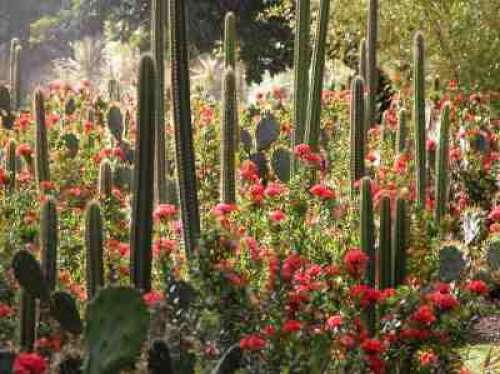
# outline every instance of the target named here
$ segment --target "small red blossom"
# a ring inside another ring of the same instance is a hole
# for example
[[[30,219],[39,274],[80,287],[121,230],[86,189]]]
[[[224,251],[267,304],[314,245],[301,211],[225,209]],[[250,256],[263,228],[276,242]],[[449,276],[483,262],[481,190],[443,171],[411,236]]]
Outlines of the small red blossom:
[[[425,351],[420,353],[418,358],[419,362],[422,367],[428,367],[432,366],[436,364],[438,360],[438,357],[434,352],[430,351]]]
[[[360,249],[355,248],[348,251],[344,257],[344,264],[346,267],[348,273],[352,276],[356,278],[361,277],[366,269],[368,263],[369,257]]]
[[[153,307],[164,299],[163,295],[161,293],[153,291],[150,292],[143,295],[143,299],[147,306],[149,307]]]
[[[0,304],[0,318],[3,318],[10,317],[14,315],[14,310],[8,305],[1,303]]]
[[[433,311],[429,306],[425,305],[423,305],[418,308],[413,314],[411,318],[413,320],[421,324],[425,325],[429,325],[436,321],[436,317],[433,312]]]
[[[177,209],[174,205],[170,204],[160,204],[155,210],[153,214],[153,218],[157,221],[168,220],[174,218],[177,213]]]
[[[376,339],[372,339],[368,338],[370,339],[365,339],[361,344],[361,348],[365,353],[371,355],[384,353],[385,349],[384,345],[380,340]]]
[[[334,199],[335,199],[336,196],[334,191],[333,190],[326,186],[321,184],[318,184],[310,188],[309,192],[315,196],[325,200]]]
[[[328,318],[326,322],[326,326],[329,330],[333,330],[342,326],[343,322],[343,318],[341,315],[337,314],[338,315],[334,315]]]
[[[245,160],[240,167],[240,175],[244,180],[253,181],[258,181],[258,169],[255,163],[249,160]]]
[[[214,207],[212,211],[214,215],[219,216],[223,216],[231,213],[237,210],[237,206],[235,204],[219,203]]]
[[[485,282],[480,280],[474,280],[465,286],[466,290],[472,293],[479,295],[484,295],[488,294],[489,290],[489,289]]]
[[[269,214],[269,216],[272,222],[276,224],[278,224],[284,221],[287,217],[285,213],[278,209],[279,210],[275,210]]]
[[[443,311],[447,311],[453,309],[459,305],[459,304],[457,300],[454,296],[450,294],[446,294],[438,292],[434,292],[428,295],[428,297],[429,301],[433,303],[437,308]]]
[[[266,345],[266,341],[265,338],[258,334],[252,334],[250,335],[244,336],[244,337],[240,339],[239,345],[242,350],[249,351],[256,351],[264,349]]]
[[[48,367],[47,360],[39,355],[35,353],[22,353],[17,355],[14,362],[13,369],[14,374],[44,374],[48,372]]]
[[[283,325],[281,330],[284,334],[296,332],[300,331],[302,327],[302,322],[295,320],[287,320]]]

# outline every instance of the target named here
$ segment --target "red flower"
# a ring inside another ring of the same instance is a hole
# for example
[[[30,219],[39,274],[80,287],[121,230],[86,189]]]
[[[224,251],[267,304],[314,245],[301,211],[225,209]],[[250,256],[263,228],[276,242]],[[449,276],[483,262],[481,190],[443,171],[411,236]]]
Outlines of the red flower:
[[[164,219],[168,220],[174,218],[177,212],[177,208],[173,205],[169,204],[160,204],[155,210],[153,214],[153,216],[156,221],[160,221]]]
[[[312,152],[310,146],[307,144],[298,144],[294,149],[294,153],[300,158],[302,158]]]
[[[411,318],[415,321],[424,325],[429,325],[436,321],[436,318],[434,314],[432,309],[428,306],[427,305],[423,305],[418,308],[413,314]]]
[[[492,209],[488,216],[488,220],[489,219],[495,222],[500,222],[500,205],[499,205]]]
[[[271,325],[266,325],[263,329],[263,333],[266,335],[270,337],[275,335],[276,331],[275,327]]]
[[[285,260],[282,267],[281,271],[281,275],[284,280],[290,280],[292,279],[293,275],[297,270],[303,266],[304,262],[300,255],[296,254],[290,254]]]
[[[349,335],[350,334],[346,334],[339,337],[339,343],[343,346],[348,349],[351,349],[355,347],[356,343],[356,341],[353,336]]]
[[[340,327],[343,323],[343,319],[342,316],[337,314],[338,315],[334,315],[328,318],[326,322],[326,327],[331,330],[333,330]]]
[[[385,348],[383,344],[380,340],[376,339],[371,339],[369,338],[364,340],[361,344],[361,348],[365,353],[370,355],[379,354],[383,353],[385,350]]]
[[[360,249],[355,248],[348,251],[344,257],[344,263],[349,274],[356,278],[360,278],[366,269],[368,263],[369,257]]]
[[[279,196],[285,191],[285,187],[281,184],[272,182],[274,183],[269,183],[264,192],[266,196],[271,197],[275,197]]]
[[[316,185],[310,188],[309,192],[315,196],[324,199],[335,199],[335,192],[325,185],[319,184]]]
[[[302,329],[302,324],[300,321],[294,320],[287,320],[283,325],[281,330],[283,334],[290,333],[300,331],[301,327]]]
[[[6,172],[3,168],[0,167],[0,186],[6,185],[8,183],[9,179],[9,178]]]
[[[420,352],[419,359],[420,365],[423,367],[428,367],[434,365],[438,360],[438,356],[437,356],[431,351],[425,351],[421,353]]]
[[[466,290],[472,293],[480,295],[484,295],[488,293],[489,289],[485,282],[484,282],[480,280],[472,280],[465,288]]]
[[[14,310],[9,306],[5,304],[1,303],[0,304],[0,318],[10,317],[10,316],[14,315]]]
[[[149,307],[153,307],[164,299],[163,295],[158,292],[152,291],[143,295],[143,299],[147,306]]]
[[[428,139],[426,143],[426,150],[432,152],[436,150],[436,142],[432,139]]]
[[[454,296],[450,294],[446,294],[438,292],[435,292],[428,295],[428,299],[439,309],[445,311],[453,309],[459,305],[458,301],[457,300]]]
[[[213,209],[213,211],[214,215],[219,216],[223,216],[237,210],[237,206],[234,204],[218,203]]]
[[[382,295],[380,291],[363,284],[359,285],[355,285],[351,287],[350,292],[351,297],[358,300],[359,304],[364,308],[376,304],[380,300]]]
[[[20,144],[16,149],[16,155],[18,156],[29,157],[31,156],[33,151],[32,151],[31,147],[27,144]]]
[[[175,240],[163,239],[164,238],[156,240],[153,244],[153,253],[155,256],[168,255],[175,249],[176,245],[176,241]]]
[[[278,209],[270,213],[269,216],[273,223],[277,224],[283,222],[287,217],[285,213]]]
[[[242,164],[240,168],[240,174],[243,179],[251,181],[256,181],[259,179],[258,176],[258,169],[254,162],[253,162],[249,160],[245,160]]]
[[[263,201],[265,189],[263,185],[259,184],[254,184],[250,187],[249,191],[250,195],[250,199],[255,203],[259,203]]]
[[[14,362],[13,369],[14,374],[44,374],[48,372],[48,367],[47,360],[37,354],[33,353],[22,353],[17,355]]]
[[[257,334],[253,334],[245,336],[244,337],[240,339],[239,345],[242,350],[253,351],[261,350],[261,349],[265,348],[266,344],[266,340],[261,335]]]

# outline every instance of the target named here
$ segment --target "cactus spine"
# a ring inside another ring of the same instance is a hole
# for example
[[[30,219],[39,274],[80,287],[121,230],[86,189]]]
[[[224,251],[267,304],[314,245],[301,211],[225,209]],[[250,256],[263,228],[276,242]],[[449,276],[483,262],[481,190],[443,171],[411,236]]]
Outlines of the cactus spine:
[[[11,82],[12,98],[13,109],[19,109],[21,102],[22,97],[21,88],[21,63],[22,47],[18,43],[14,49],[14,54],[13,77],[13,81]]]
[[[156,77],[155,64],[152,56],[144,55],[141,59],[139,71],[137,98],[138,96],[137,123],[137,137],[133,187],[133,197],[131,217],[130,246],[132,255],[131,262],[131,279],[136,288],[148,293],[151,288],[151,273],[152,251],[151,247],[152,237],[152,222],[154,183],[154,159],[155,123],[155,81]]]
[[[36,89],[34,97],[34,107],[36,123],[35,152],[35,169],[37,182],[50,181],[49,156],[47,134],[45,119],[44,98],[41,89]]]
[[[230,12],[226,14],[225,21],[225,37],[224,42],[225,64],[225,69],[232,68],[234,71],[236,68],[236,18],[234,12]]]
[[[152,5],[152,52],[155,59],[157,72],[156,89],[156,109],[155,132],[155,200],[159,203],[165,203],[167,198],[166,168],[165,131],[165,102],[164,98],[165,84],[164,52],[165,44],[165,0],[153,0]]]
[[[383,289],[392,287],[392,278],[393,268],[392,264],[391,231],[391,204],[389,196],[383,196],[381,202],[380,222],[379,243],[379,252],[378,256],[379,262],[379,289]]]
[[[35,297],[30,294],[25,290],[23,289],[21,293],[20,308],[20,321],[19,319],[20,327],[20,331],[19,342],[21,347],[23,351],[29,352],[33,351],[35,339],[36,339],[36,301]]]
[[[310,26],[310,0],[298,0],[296,8],[296,27],[295,34],[294,57],[294,121],[293,144],[294,147],[305,142],[307,106],[307,101],[309,81],[309,57],[310,53],[309,48]]]
[[[91,201],[87,206],[86,210],[85,229],[86,263],[87,298],[92,300],[98,289],[104,286],[103,250],[104,242],[103,220],[99,203],[95,201]]]
[[[99,168],[98,191],[101,196],[106,198],[110,197],[112,193],[113,183],[113,178],[111,165],[108,159],[104,159],[101,163]]]
[[[436,223],[439,227],[442,218],[446,212],[448,184],[448,164],[449,142],[450,120],[450,107],[448,103],[444,106],[441,118],[439,133],[439,140],[437,157],[436,162],[436,183],[435,190],[436,200],[435,217]]]
[[[402,108],[401,110],[400,108],[399,115],[398,126],[396,134],[396,154],[398,155],[405,152],[406,151],[407,139],[406,109]]]
[[[57,277],[57,244],[58,240],[57,223],[57,209],[56,202],[53,197],[49,197],[43,202],[40,214],[40,245],[42,252],[42,270],[50,292],[54,291],[56,287]]]
[[[375,275],[376,267],[375,265],[376,261],[374,242],[375,242],[374,231],[374,222],[373,205],[371,187],[371,181],[369,177],[364,177],[361,182],[360,217],[361,221],[360,225],[361,229],[360,238],[360,242],[361,248],[369,258],[365,281],[368,286],[375,287],[375,283],[376,279]],[[374,335],[375,331],[375,310],[373,307],[369,307],[365,312],[365,321],[370,335]]]
[[[409,225],[406,207],[406,202],[403,198],[399,197],[396,199],[395,218],[393,229],[393,238],[392,245],[394,277],[393,280],[393,287],[398,287],[404,283],[406,275],[406,250],[408,241],[407,237]]]
[[[316,151],[318,147],[320,129],[321,105],[321,95],[323,84],[323,77],[325,61],[325,52],[326,40],[329,18],[330,0],[321,0],[320,5],[319,18],[319,22],[317,26],[315,44],[312,61],[311,86],[307,109],[306,138],[309,145]]]
[[[424,61],[424,39],[423,34],[419,32],[415,35],[414,68],[414,113],[415,135],[416,169],[416,184],[417,202],[420,207],[425,207],[426,189],[426,150],[425,117],[425,81],[424,76],[425,72]]]
[[[237,110],[236,87],[236,80],[234,71],[231,69],[226,71],[224,81],[224,88],[223,86],[224,97],[222,125],[221,160],[221,178],[220,183],[221,197],[221,201],[225,203],[232,204],[236,203],[235,168],[235,142],[237,126]]]
[[[200,235],[200,222],[197,191],[197,184],[195,168],[195,160],[191,119],[190,92],[188,61],[188,54],[186,44],[186,35],[185,2],[180,0],[169,0],[170,47],[171,67],[171,76],[173,119],[175,131],[176,157],[179,191],[182,214],[185,246],[188,257],[193,255]]]
[[[365,82],[366,82],[367,78],[367,46],[366,39],[363,38],[360,43],[359,58],[358,75],[362,77]]]
[[[352,81],[351,110],[350,116],[351,122],[351,132],[350,136],[351,144],[350,150],[351,154],[351,191],[354,192],[354,186],[355,182],[361,179],[365,174],[365,163],[364,165],[365,145],[364,118],[365,113],[364,88],[364,83],[362,77],[357,77]]]
[[[376,121],[376,97],[378,85],[377,56],[378,28],[378,0],[369,0],[367,31],[367,56],[366,79],[368,95],[367,96],[366,125],[366,132]]]
[[[17,161],[16,153],[16,149],[17,145],[14,139],[11,139],[8,144],[7,149],[6,168],[9,176],[9,180],[8,189],[9,193],[13,193],[15,191],[16,183]]]

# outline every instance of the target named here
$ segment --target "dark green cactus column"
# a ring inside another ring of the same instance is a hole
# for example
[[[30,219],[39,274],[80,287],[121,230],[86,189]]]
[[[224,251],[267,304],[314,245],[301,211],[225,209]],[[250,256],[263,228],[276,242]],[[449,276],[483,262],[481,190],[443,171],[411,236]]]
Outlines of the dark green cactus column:
[[[85,227],[86,262],[86,274],[87,296],[88,300],[92,299],[96,293],[98,289],[104,286],[103,248],[104,246],[104,224],[99,203],[95,201],[91,201],[87,206],[86,210]]]
[[[435,195],[436,199],[435,216],[436,223],[439,227],[442,218],[446,213],[447,198],[448,192],[448,180],[449,158],[449,146],[450,138],[449,140],[450,124],[450,107],[448,102],[444,107],[442,112],[439,133],[439,139],[436,163],[436,176]]]
[[[406,201],[399,196],[396,201],[395,214],[395,219],[393,227],[393,239],[392,243],[393,263],[393,287],[397,287],[403,284],[406,276],[406,250],[408,242],[408,233],[409,225],[406,207]]]
[[[235,144],[235,140],[238,120],[237,111],[236,78],[233,70],[231,69],[225,72],[223,91],[224,97],[222,125],[221,160],[221,178],[220,182],[221,202],[232,204],[236,204],[236,196],[235,157],[236,153]]]
[[[42,255],[42,260],[41,264],[43,272],[49,291],[55,291],[57,280],[57,257],[58,235],[58,225],[56,201],[52,197],[48,197],[42,204],[40,216],[40,244]]]
[[[105,159],[101,163],[99,168],[98,191],[102,197],[108,198],[112,195],[113,181],[112,168],[109,160]]]
[[[379,265],[379,289],[384,289],[392,286],[392,259],[391,236],[391,209],[390,198],[387,196],[383,196],[381,202],[380,220],[379,243],[379,251],[378,255]]]
[[[236,71],[236,18],[234,12],[228,12],[225,17],[225,33],[224,46],[225,64],[225,68],[231,68]]]
[[[17,162],[16,151],[17,144],[14,139],[10,139],[7,148],[6,163],[6,167],[9,177],[9,182],[8,189],[9,193],[13,193],[15,191],[16,183]]]
[[[311,84],[307,110],[306,135],[307,143],[315,150],[317,150],[319,141],[321,113],[321,96],[323,85],[323,77],[325,61],[325,49],[329,18],[330,0],[321,0],[320,5],[319,20],[316,32],[316,38],[312,61]]]
[[[363,38],[360,43],[359,52],[359,58],[358,75],[362,77],[365,82],[366,82],[367,78],[367,44],[365,39]]]
[[[351,125],[350,134],[351,145],[350,149],[351,155],[350,165],[351,169],[351,188],[352,196],[354,193],[354,186],[355,182],[361,179],[365,174],[365,140],[364,121],[365,111],[364,88],[364,83],[362,77],[357,77],[352,81],[351,93],[351,111],[350,115]]]
[[[37,182],[39,183],[50,180],[49,155],[46,124],[45,120],[44,97],[41,89],[36,89],[34,96],[34,108],[36,123],[35,152],[35,170]]]
[[[10,51],[9,82],[12,94],[15,84],[15,51],[17,46],[20,45],[20,40],[17,38],[13,38],[11,41],[10,47]]]
[[[309,91],[309,75],[310,61],[309,63],[310,49],[309,41],[310,35],[310,0],[297,0],[296,11],[296,23],[294,53],[294,124],[293,139],[293,147],[305,142],[305,137],[307,114],[307,99]],[[292,160],[292,165],[295,163]]]
[[[152,235],[152,223],[154,180],[155,108],[156,100],[155,96],[156,88],[155,83],[156,75],[154,58],[150,55],[143,55],[140,63],[137,95],[138,99],[136,145],[133,187],[130,240],[131,258],[131,279],[136,288],[146,292],[151,291]]]
[[[426,191],[426,151],[425,106],[425,80],[424,39],[423,34],[419,32],[415,35],[414,52],[415,53],[414,60],[414,118],[415,132],[416,186],[417,202],[420,207],[425,207]]]
[[[406,109],[402,108],[399,112],[399,117],[398,126],[396,134],[396,154],[398,155],[402,153],[406,152],[407,140],[407,136]]]
[[[110,79],[108,82],[108,93],[110,102],[120,102],[121,96],[120,90],[120,86],[119,82],[115,79]]]
[[[376,265],[375,246],[374,223],[373,202],[371,188],[371,181],[369,177],[364,177],[361,182],[360,216],[360,244],[361,248],[369,258],[365,282],[369,286],[373,288],[376,286]],[[375,316],[375,307],[369,307],[364,313],[364,317],[368,331],[372,337],[375,333],[375,327],[376,323]]]
[[[188,256],[193,256],[200,236],[200,222],[197,191],[197,184],[195,166],[195,158],[193,142],[193,133],[191,121],[189,66],[186,32],[185,2],[181,0],[169,0],[170,47],[171,67],[171,76],[173,120],[175,129],[176,161],[183,225],[185,247]]]
[[[14,50],[14,59],[13,76],[13,80],[11,84],[12,105],[14,109],[19,109],[20,105],[21,105],[22,95],[21,70],[22,66],[21,60],[22,56],[22,47],[18,43]]]
[[[156,131],[155,138],[155,200],[159,203],[165,203],[167,198],[166,170],[165,129],[165,96],[164,98],[165,84],[164,52],[165,46],[165,19],[166,11],[165,0],[152,0],[152,27],[151,40],[152,51],[156,64],[157,71],[156,90],[156,118],[155,127]]]
[[[34,343],[36,339],[36,299],[24,289],[21,292],[19,316],[19,343],[22,351],[28,352],[32,352],[34,347]]]
[[[367,64],[366,73],[367,93],[366,126],[366,132],[376,121],[377,116],[376,109],[376,97],[378,86],[377,46],[378,40],[378,0],[369,0],[367,28]]]

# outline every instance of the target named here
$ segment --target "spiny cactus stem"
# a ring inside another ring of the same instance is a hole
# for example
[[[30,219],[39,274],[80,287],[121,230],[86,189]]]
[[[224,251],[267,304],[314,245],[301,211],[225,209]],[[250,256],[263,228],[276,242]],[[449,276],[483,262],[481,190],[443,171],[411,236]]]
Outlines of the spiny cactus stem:
[[[421,208],[425,206],[426,192],[426,156],[425,111],[425,81],[424,39],[422,33],[416,33],[415,40],[414,81],[414,112],[415,134],[416,169],[416,181],[417,203]]]

